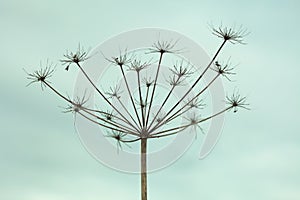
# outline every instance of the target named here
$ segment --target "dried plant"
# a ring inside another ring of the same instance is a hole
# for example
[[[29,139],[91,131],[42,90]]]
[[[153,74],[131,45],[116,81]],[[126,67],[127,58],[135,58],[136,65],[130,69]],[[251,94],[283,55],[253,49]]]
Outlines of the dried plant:
[[[86,103],[88,100],[86,93],[81,97],[77,97],[72,100],[53,87],[49,79],[53,74],[54,70],[52,65],[48,65],[43,68],[32,73],[27,73],[30,81],[29,86],[33,83],[40,83],[42,88],[47,87],[64,100],[70,105],[64,111],[80,115],[93,123],[95,123],[108,131],[106,137],[116,140],[118,149],[122,149],[122,144],[126,144],[140,141],[141,173],[141,200],[147,200],[147,140],[154,139],[180,134],[184,130],[190,128],[196,132],[205,133],[200,124],[227,111],[233,110],[235,112],[240,108],[249,109],[245,98],[237,93],[227,96],[225,100],[227,106],[222,110],[207,116],[200,115],[201,111],[206,106],[201,96],[219,78],[224,77],[229,81],[231,75],[235,75],[233,68],[229,62],[222,64],[216,60],[224,46],[227,42],[243,44],[243,39],[246,34],[245,30],[241,28],[237,30],[221,26],[217,28],[212,28],[212,33],[223,40],[213,57],[204,69],[198,75],[193,71],[193,67],[190,63],[177,60],[173,67],[170,67],[168,79],[166,80],[170,87],[168,92],[157,104],[159,105],[157,109],[153,109],[154,101],[158,85],[158,79],[163,59],[166,54],[180,54],[180,50],[176,49],[177,42],[158,41],[151,46],[146,53],[154,56],[158,55],[158,61],[149,60],[143,61],[130,54],[126,51],[120,52],[119,56],[113,57],[106,60],[120,69],[120,73],[125,84],[121,85],[117,84],[109,87],[107,91],[100,89],[91,79],[82,66],[81,63],[88,59],[88,54],[79,46],[78,50],[74,53],[67,52],[61,62],[68,66],[64,69],[68,70],[71,65],[77,66],[95,90],[100,95],[102,103],[107,105],[98,109],[90,108]],[[186,79],[193,80],[192,83],[176,103],[168,106],[167,105],[175,89],[186,83]],[[138,92],[133,94],[133,89],[129,83],[125,69],[129,73],[136,73],[136,80],[138,88]],[[214,70],[215,76],[199,90],[198,86],[201,80],[208,70]],[[125,92],[129,96],[132,109],[130,109],[124,104],[122,96]],[[151,77],[143,74],[149,67],[155,70],[155,76]],[[179,118],[183,118],[184,124],[172,123]]]

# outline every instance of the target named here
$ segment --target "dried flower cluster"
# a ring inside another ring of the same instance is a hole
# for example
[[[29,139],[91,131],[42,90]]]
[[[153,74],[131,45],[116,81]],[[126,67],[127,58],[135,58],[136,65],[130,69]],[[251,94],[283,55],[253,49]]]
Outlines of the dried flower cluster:
[[[223,64],[216,60],[221,50],[226,42],[237,43],[243,44],[243,38],[247,34],[245,30],[241,28],[237,30],[221,26],[217,28],[212,28],[212,33],[223,40],[221,45],[211,60],[204,69],[201,74],[196,77],[191,64],[182,61],[178,61],[170,69],[170,74],[166,80],[170,87],[169,91],[161,101],[158,108],[153,109],[154,101],[158,85],[158,79],[161,67],[165,54],[179,54],[181,51],[176,49],[176,42],[159,41],[153,44],[147,53],[158,57],[157,63],[151,60],[145,61],[136,58],[125,51],[110,59],[106,58],[108,62],[120,68],[120,75],[124,81],[124,88],[117,84],[112,86],[106,91],[100,90],[98,86],[91,80],[89,76],[82,67],[81,63],[88,59],[88,53],[79,46],[76,52],[67,52],[61,62],[68,66],[64,69],[68,70],[71,64],[77,66],[94,88],[101,98],[103,103],[107,105],[103,110],[99,109],[89,108],[86,104],[88,98],[86,94],[81,97],[77,97],[73,100],[65,96],[53,87],[49,79],[53,74],[54,70],[53,65],[48,65],[43,68],[32,73],[27,73],[30,81],[29,85],[33,83],[40,83],[42,88],[47,87],[63,99],[70,105],[64,111],[78,114],[106,129],[108,137],[116,140],[118,148],[122,148],[120,144],[141,141],[142,173],[142,199],[146,200],[147,196],[147,190],[145,184],[146,170],[146,157],[143,157],[146,152],[145,145],[148,139],[153,139],[178,134],[189,127],[196,132],[205,132],[200,126],[200,124],[210,119],[227,111],[233,110],[235,112],[240,108],[249,109],[245,98],[236,92],[229,96],[225,99],[227,106],[225,109],[206,117],[202,117],[199,111],[206,106],[201,98],[201,96],[216,79],[223,77],[230,81],[230,76],[235,75],[234,69],[229,62]],[[185,84],[187,78],[194,78],[193,83],[177,102],[167,109],[166,105],[170,100],[175,89]],[[212,70],[216,73],[214,78],[201,90],[194,91],[202,78],[206,74],[208,70]],[[127,73],[132,73],[136,71],[136,80],[138,87],[138,92],[134,94],[131,86],[128,81]],[[156,71],[154,77],[145,76],[142,72],[151,67]],[[124,92],[130,99],[132,110],[125,105],[122,99]],[[181,117],[185,120],[185,124],[171,123]],[[192,90],[196,95],[191,96]]]

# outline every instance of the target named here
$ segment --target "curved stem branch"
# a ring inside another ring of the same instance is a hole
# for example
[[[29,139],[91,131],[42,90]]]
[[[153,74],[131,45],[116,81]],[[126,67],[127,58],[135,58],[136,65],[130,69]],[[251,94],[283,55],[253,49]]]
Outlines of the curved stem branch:
[[[141,138],[136,138],[138,139],[128,140],[121,140],[121,142],[127,143],[131,143],[141,140]]]
[[[48,83],[45,81],[42,82],[48,87],[55,93],[69,103],[73,105],[74,105],[74,103],[66,97],[59,92],[53,87]]]

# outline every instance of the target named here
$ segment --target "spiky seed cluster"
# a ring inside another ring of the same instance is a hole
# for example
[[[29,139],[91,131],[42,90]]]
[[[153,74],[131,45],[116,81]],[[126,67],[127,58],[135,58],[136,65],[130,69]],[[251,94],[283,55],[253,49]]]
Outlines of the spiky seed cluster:
[[[157,123],[163,122],[162,121],[166,113],[162,111],[160,111],[157,116],[155,120]]]
[[[249,110],[250,110],[247,106],[250,104],[246,103],[246,97],[241,96],[238,92],[234,92],[231,96],[226,96],[226,104],[228,104],[234,109],[234,113],[236,113],[238,110],[238,108],[243,108]]]
[[[119,56],[115,57],[111,57],[111,59],[105,58],[107,61],[117,66],[123,67],[124,66],[130,64],[134,56],[134,55],[129,56],[127,52],[127,50],[125,50],[125,52],[123,54],[120,52]]]
[[[190,68],[189,70],[189,65],[185,67],[183,65],[183,60],[180,64],[176,63],[177,64],[173,65],[173,68],[169,68],[170,71],[172,72],[173,76],[169,76],[169,80],[167,81],[170,85],[176,87],[174,86],[182,85],[182,84],[188,76],[189,77],[192,73]]]
[[[140,101],[139,99],[135,99],[135,104],[138,106],[140,106],[140,108],[145,108],[147,106],[145,100]]]
[[[181,84],[185,81],[183,79],[179,79],[181,78],[175,75],[171,76],[169,76],[169,80],[166,81],[170,84],[170,85],[175,87],[176,86],[183,85]]]
[[[45,83],[51,83],[48,80],[53,74],[55,70],[55,66],[54,66],[51,64],[46,64],[48,65],[44,68],[38,69],[40,70],[36,70],[32,73],[28,73],[24,68],[25,73],[29,76],[26,77],[31,81],[25,86],[28,86],[34,83],[39,82],[40,82],[42,90],[43,90],[44,87],[46,87]]]
[[[71,64],[78,64],[88,59],[89,59],[88,54],[88,52],[84,51],[84,49],[80,47],[80,45],[79,44],[77,51],[75,53],[66,51],[66,54],[64,54],[65,59],[59,60],[65,65],[67,65],[65,69],[66,70],[68,71]]]
[[[119,152],[119,149],[122,149],[122,144],[127,144],[124,142],[126,142],[125,138],[127,135],[126,133],[119,131],[111,130],[113,131],[107,132],[109,133],[105,136],[107,137],[114,138],[112,139],[116,140],[118,152]]]
[[[224,77],[228,80],[231,81],[231,79],[227,76],[231,75],[235,75],[237,73],[233,72],[234,68],[235,67],[231,67],[229,62],[228,62],[225,64],[221,64],[217,61],[215,61],[214,65],[210,68],[214,71],[218,73]]]
[[[179,50],[174,49],[174,48],[178,41],[172,42],[174,41],[159,41],[155,43],[154,43],[150,49],[149,48],[149,53],[158,53],[162,54],[167,53],[178,53],[181,51]]]
[[[114,116],[114,112],[112,111],[108,111],[103,113],[102,114],[106,120],[111,121],[113,121]]]
[[[144,77],[142,80],[142,83],[144,83],[148,89],[154,82],[155,81],[150,78],[151,77],[146,78],[148,77]]]
[[[73,102],[71,99],[69,100],[72,104],[67,107],[66,107],[64,112],[66,113],[70,112],[72,113],[76,113],[84,109],[85,108],[84,105],[85,104],[87,103],[89,99],[86,95],[86,91],[82,97],[76,96],[73,100]]]
[[[193,74],[193,73],[189,67],[189,63],[186,67],[183,66],[183,62],[182,60],[181,64],[177,64],[177,62],[174,66],[173,64],[173,68],[170,68],[170,71],[175,75],[179,77],[187,77]]]
[[[230,42],[234,44],[236,43],[245,44],[243,41],[244,37],[250,33],[247,30],[241,26],[238,28],[233,28],[223,27],[222,25],[217,28],[213,27],[210,29],[212,29],[212,33],[218,37]]]
[[[114,130],[111,132],[109,132],[108,137],[109,137],[113,138],[118,141],[122,141],[122,139],[128,134],[118,131],[114,131]]]
[[[190,125],[193,129],[195,132],[197,129],[201,130],[202,133],[204,133],[204,132],[202,128],[199,123],[199,122],[201,119],[200,115],[197,115],[194,111],[193,113],[189,113],[189,114],[186,118],[185,116],[186,121],[187,119]]]
[[[146,68],[151,65],[151,60],[147,62],[143,62],[140,60],[134,59],[130,64],[129,70],[134,71],[136,71],[138,73],[142,70]]]
[[[110,97],[108,98],[114,98],[118,99],[122,96],[119,95],[122,93],[121,88],[121,86],[119,85],[115,85],[114,87],[110,87],[108,92],[105,93]]]
[[[204,105],[203,99],[197,98],[195,98],[191,100],[188,100],[186,104],[187,104],[189,108],[202,109],[207,105],[205,103]]]

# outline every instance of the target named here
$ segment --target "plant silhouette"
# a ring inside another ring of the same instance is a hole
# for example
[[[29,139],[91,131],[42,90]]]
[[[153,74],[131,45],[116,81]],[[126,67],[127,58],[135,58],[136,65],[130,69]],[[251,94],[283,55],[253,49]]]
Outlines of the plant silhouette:
[[[26,72],[30,81],[29,85],[36,83],[40,83],[42,89],[47,88],[51,90],[70,105],[65,108],[64,112],[79,115],[90,121],[102,127],[106,130],[106,137],[115,140],[118,151],[122,149],[122,145],[140,141],[141,185],[141,200],[147,200],[147,143],[149,140],[167,137],[178,134],[189,128],[196,133],[205,131],[201,128],[200,124],[226,112],[232,110],[237,113],[238,108],[242,108],[249,109],[245,98],[236,92],[224,99],[226,103],[226,108],[218,112],[204,117],[200,116],[201,110],[207,106],[201,97],[218,78],[224,77],[226,80],[231,81],[230,76],[235,75],[234,69],[229,62],[222,63],[217,60],[217,58],[227,42],[234,44],[238,43],[244,44],[243,39],[247,32],[241,27],[237,29],[220,26],[217,28],[212,28],[212,33],[222,39],[222,42],[214,55],[200,73],[195,73],[194,69],[192,64],[184,60],[177,60],[173,66],[169,67],[169,74],[165,81],[169,87],[166,93],[160,94],[161,98],[157,98],[159,83],[159,76],[162,76],[161,71],[164,58],[169,54],[180,55],[181,51],[175,48],[178,41],[158,41],[148,48],[146,54],[154,56],[147,60],[138,59],[136,55],[125,50],[115,57],[105,58],[112,66],[119,67],[122,84],[111,85],[107,90],[101,89],[92,79],[90,75],[86,73],[82,63],[90,58],[88,54],[83,48],[79,46],[77,52],[67,52],[61,61],[67,71],[72,67],[77,67],[99,96],[101,101],[104,106],[98,109],[91,107],[87,104],[89,98],[86,92],[81,96],[78,96],[72,99],[58,91],[48,79],[54,74],[54,66],[48,63],[40,69],[30,73]],[[175,90],[183,85],[187,85],[187,83],[191,83],[179,99],[174,100],[172,96]],[[216,73],[213,78],[199,89],[200,82],[209,70],[211,70]],[[135,73],[137,91],[135,92],[133,87],[128,80],[128,73]],[[146,70],[150,68],[154,72],[154,77],[147,76]],[[129,105],[125,104],[124,94],[128,97]],[[182,119],[184,123],[178,123],[177,119]]]

